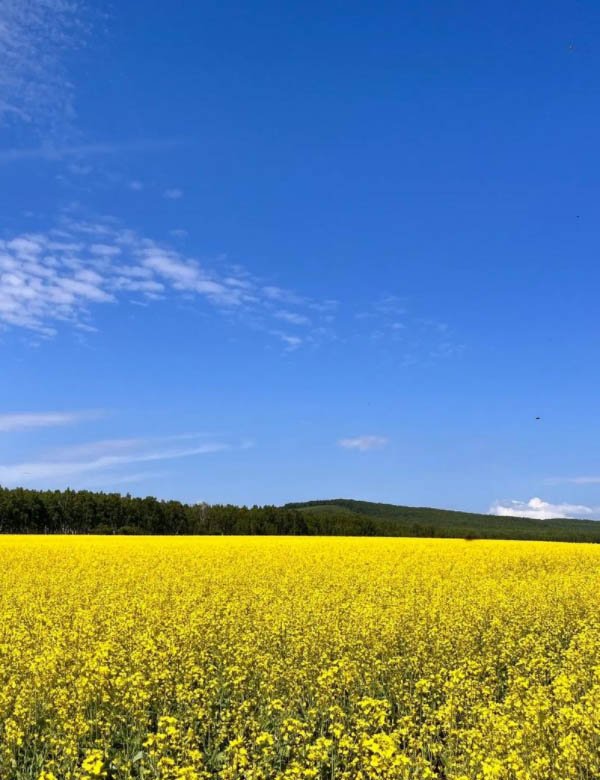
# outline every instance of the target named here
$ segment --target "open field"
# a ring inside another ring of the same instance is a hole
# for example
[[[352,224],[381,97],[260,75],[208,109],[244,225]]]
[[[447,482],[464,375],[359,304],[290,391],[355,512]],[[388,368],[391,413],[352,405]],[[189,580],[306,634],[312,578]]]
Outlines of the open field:
[[[135,778],[251,780],[282,778],[501,780],[561,780],[600,777],[600,547],[571,544],[416,539],[208,537],[197,538],[0,536],[0,777],[4,780]]]

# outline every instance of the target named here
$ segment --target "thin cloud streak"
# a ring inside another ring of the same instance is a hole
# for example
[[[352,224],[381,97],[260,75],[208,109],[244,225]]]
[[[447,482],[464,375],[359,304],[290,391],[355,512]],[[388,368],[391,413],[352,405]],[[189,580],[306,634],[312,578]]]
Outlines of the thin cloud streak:
[[[59,161],[72,157],[78,157],[112,155],[126,152],[139,153],[166,150],[180,145],[184,142],[180,139],[140,139],[123,142],[103,142],[57,147],[46,145],[30,148],[14,148],[0,151],[0,164],[8,164],[22,161],[33,160]],[[140,189],[138,186],[132,189]]]
[[[32,413],[28,412],[18,413],[0,414],[0,432],[9,432],[29,430],[40,428],[61,426],[79,423],[83,421],[96,419],[105,415],[106,413],[99,410],[94,411],[72,412],[52,412]]]
[[[583,476],[549,478],[544,482],[547,484],[572,484],[583,485],[600,484],[600,475],[581,475]]]
[[[386,437],[375,435],[361,435],[361,436],[345,438],[338,441],[338,445],[343,448],[352,450],[365,451],[380,449],[386,446],[389,440]]]
[[[169,443],[189,441],[196,441],[208,438],[216,438],[216,434],[200,433],[193,433],[178,434],[167,436],[119,438],[102,440],[80,444],[66,446],[52,452],[52,459],[64,461],[74,459],[94,459],[119,453],[133,452]]]
[[[105,474],[95,478],[84,480],[80,485],[80,489],[100,489],[104,488],[108,490],[120,485],[131,484],[138,484],[153,479],[158,479],[167,475],[167,472],[147,471],[122,476],[110,474]]]
[[[0,466],[0,484],[10,485],[25,484],[38,481],[53,480],[90,473],[104,471],[136,463],[146,463],[178,459],[219,452],[230,449],[230,445],[220,442],[208,442],[191,447],[152,449],[145,451],[127,453],[106,454],[90,460],[50,460],[26,462]]]

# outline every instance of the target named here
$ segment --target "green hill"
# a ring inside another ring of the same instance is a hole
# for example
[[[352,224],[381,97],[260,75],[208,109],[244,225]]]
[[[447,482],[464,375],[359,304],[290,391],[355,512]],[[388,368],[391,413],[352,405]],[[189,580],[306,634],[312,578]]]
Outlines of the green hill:
[[[332,525],[337,526],[349,523],[371,525],[376,535],[399,536],[419,536],[479,538],[600,542],[600,522],[591,520],[563,519],[543,520],[515,517],[504,517],[425,507],[413,507],[347,499],[333,499],[286,504],[285,508],[298,510],[306,516],[325,525],[328,517]]]
[[[19,488],[9,489],[0,487],[0,533],[62,533],[214,535],[286,535],[446,537],[589,542],[600,543],[600,521],[562,519],[541,521],[524,518],[502,517],[423,507],[411,507],[344,499],[323,500],[274,506],[251,506],[187,504],[176,501],[163,501],[150,496],[141,498],[118,494],[84,491],[38,491]]]

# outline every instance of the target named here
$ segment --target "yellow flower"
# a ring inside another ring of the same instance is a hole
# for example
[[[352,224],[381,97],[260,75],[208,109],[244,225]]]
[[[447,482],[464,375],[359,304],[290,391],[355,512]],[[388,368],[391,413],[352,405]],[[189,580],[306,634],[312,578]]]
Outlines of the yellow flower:
[[[0,779],[129,780],[132,776],[170,780],[318,780],[335,775],[337,780],[573,780],[600,776],[600,619],[597,608],[600,585],[600,546],[482,541],[474,546],[459,540],[335,538],[0,537]]]

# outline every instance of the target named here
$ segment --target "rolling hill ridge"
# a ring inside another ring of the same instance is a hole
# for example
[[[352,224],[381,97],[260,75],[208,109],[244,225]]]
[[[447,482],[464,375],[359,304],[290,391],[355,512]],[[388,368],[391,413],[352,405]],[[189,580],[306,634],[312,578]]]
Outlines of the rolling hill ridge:
[[[187,504],[177,501],[167,501],[148,496],[143,498],[113,493],[68,490],[43,491],[0,487],[0,533],[200,535],[277,535],[419,537],[600,542],[600,521],[566,519],[545,520],[487,515],[424,507],[412,507],[340,498],[286,504],[282,506],[238,506],[230,504]]]
[[[337,518],[339,524],[344,517],[349,522],[371,524],[376,527],[376,535],[393,536],[415,536],[506,539],[579,541],[600,542],[600,521],[573,519],[561,519],[542,520],[519,517],[508,517],[426,507],[415,507],[340,498],[286,504],[284,508],[295,509],[308,516]]]

